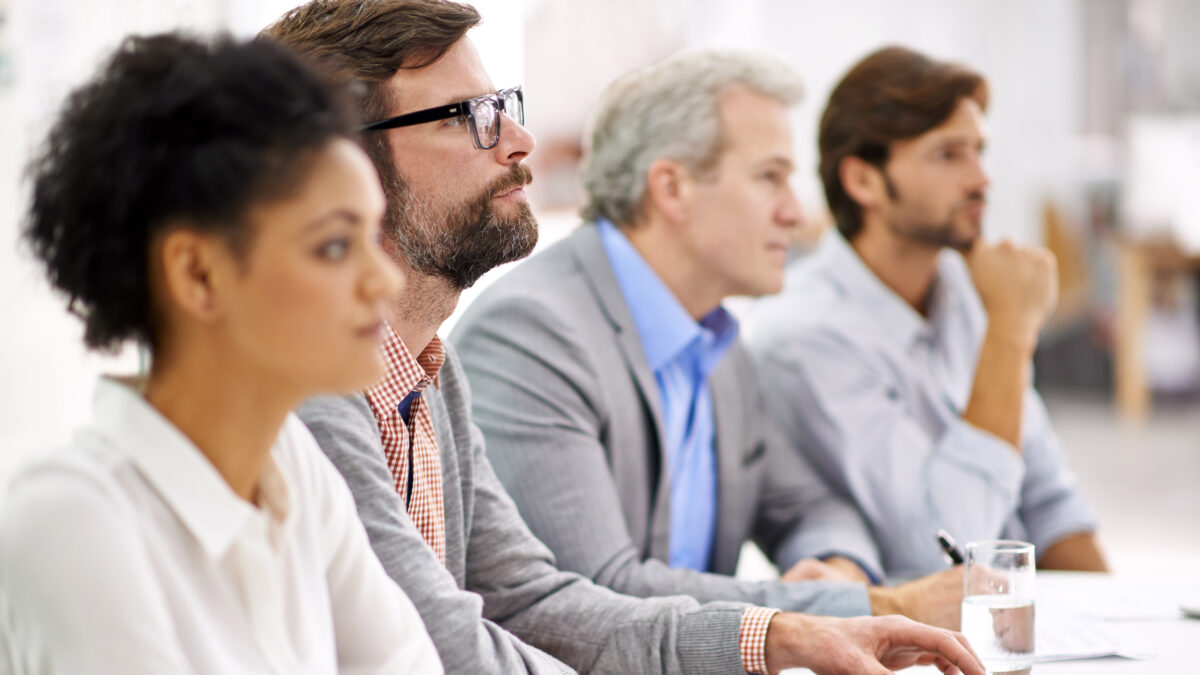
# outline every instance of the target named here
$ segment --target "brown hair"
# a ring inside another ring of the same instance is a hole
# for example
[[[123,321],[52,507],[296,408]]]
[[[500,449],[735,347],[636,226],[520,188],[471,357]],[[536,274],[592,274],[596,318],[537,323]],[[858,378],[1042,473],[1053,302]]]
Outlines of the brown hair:
[[[385,118],[397,103],[384,85],[399,69],[419,69],[434,63],[481,21],[478,12],[469,5],[443,0],[313,0],[286,13],[260,34],[305,54],[330,71],[335,78],[362,87],[358,122],[366,123]],[[389,201],[384,227],[394,236],[399,216],[400,178],[392,162],[387,133],[368,133],[361,138],[364,149],[375,165]]]
[[[818,143],[820,155],[819,171],[828,204],[839,229],[847,240],[853,239],[862,228],[862,207],[848,195],[841,183],[839,169],[842,159],[852,156],[857,157],[883,170],[889,158],[889,147],[892,142],[916,137],[942,124],[953,112],[962,98],[971,98],[986,110],[988,99],[988,82],[979,74],[959,64],[936,61],[910,49],[893,46],[872,53],[855,65],[834,88],[820,122]]]

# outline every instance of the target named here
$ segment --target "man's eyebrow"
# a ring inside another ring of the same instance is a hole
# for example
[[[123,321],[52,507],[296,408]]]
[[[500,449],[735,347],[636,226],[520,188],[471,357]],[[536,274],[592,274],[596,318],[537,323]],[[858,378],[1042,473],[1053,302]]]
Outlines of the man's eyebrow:
[[[765,165],[773,164],[774,165],[778,165],[789,170],[794,170],[795,166],[794,160],[788,156],[776,155],[767,158],[761,161],[760,164]]]
[[[486,91],[481,93],[465,94],[452,97],[446,97],[443,103],[414,109],[417,110],[422,110],[430,108],[437,108],[449,106],[461,103],[478,97],[496,93],[495,91]]]
[[[987,142],[986,138],[960,135],[956,134],[937,139],[932,147],[941,149],[948,148],[958,149],[961,148],[972,148],[980,152],[986,148]]]

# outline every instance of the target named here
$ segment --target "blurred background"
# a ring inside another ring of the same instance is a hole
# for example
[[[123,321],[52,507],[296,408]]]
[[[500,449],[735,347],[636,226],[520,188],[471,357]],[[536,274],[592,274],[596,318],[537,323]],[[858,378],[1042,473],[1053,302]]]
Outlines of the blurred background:
[[[1200,575],[1200,295],[1195,288],[1200,252],[1200,56],[1200,3],[1189,0],[743,0],[478,0],[485,23],[471,34],[497,87],[525,85],[528,126],[538,139],[531,199],[542,224],[541,247],[555,241],[576,225],[581,130],[600,91],[617,75],[686,47],[757,47],[779,53],[800,68],[808,94],[793,116],[798,171],[793,183],[809,217],[795,254],[800,255],[829,226],[816,173],[815,126],[832,85],[859,57],[886,44],[901,44],[971,65],[991,81],[989,168],[992,182],[985,236],[1046,245],[1059,257],[1061,300],[1040,344],[1035,373],[1078,478],[1102,517],[1101,537],[1117,572]],[[139,366],[136,352],[89,356],[81,347],[81,326],[48,287],[16,239],[28,189],[22,171],[68,91],[93,73],[104,56],[125,34],[173,29],[252,35],[295,4],[297,0],[0,0],[0,481],[31,450],[68,439],[72,428],[87,418],[94,377],[101,372],[130,372]],[[466,305],[502,268],[463,295]],[[749,300],[737,300],[730,307],[743,314]]]

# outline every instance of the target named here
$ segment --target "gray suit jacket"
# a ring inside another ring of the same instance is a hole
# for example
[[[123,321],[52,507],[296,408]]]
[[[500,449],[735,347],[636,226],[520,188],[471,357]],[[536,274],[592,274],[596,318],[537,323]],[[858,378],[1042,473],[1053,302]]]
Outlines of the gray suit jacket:
[[[718,510],[710,574],[666,567],[669,547],[668,480],[663,464],[659,393],[637,332],[595,228],[585,225],[565,240],[519,266],[491,286],[471,305],[452,335],[474,393],[473,414],[488,440],[491,462],[534,533],[554,551],[562,568],[574,570],[618,591],[640,596],[686,593],[702,601],[736,600],[791,610],[838,615],[870,614],[865,588],[859,584],[748,582],[732,579],[742,545],[751,537],[783,568],[807,556],[841,552],[879,570],[876,549],[857,510],[833,495],[795,452],[776,452],[750,359],[740,344],[735,344],[710,377],[716,427]]]
[[[742,670],[737,638],[746,604],[712,603],[701,607],[694,599],[680,597],[643,600],[617,594],[572,573],[559,571],[549,550],[531,534],[493,472],[484,451],[483,438],[470,419],[470,394],[456,357],[451,351],[439,377],[439,387],[426,389],[440,451],[446,526],[446,566],[441,565],[408,517],[385,461],[378,428],[364,396],[313,398],[297,411],[350,486],[374,549],[390,576],[403,588],[420,612],[448,673],[547,673],[570,672],[542,649],[584,673],[734,673]]]

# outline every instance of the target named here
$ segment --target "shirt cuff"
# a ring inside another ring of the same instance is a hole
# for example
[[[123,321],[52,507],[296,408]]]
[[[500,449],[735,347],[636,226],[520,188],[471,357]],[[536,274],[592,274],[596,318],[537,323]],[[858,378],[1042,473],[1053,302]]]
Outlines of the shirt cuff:
[[[762,674],[767,672],[767,667],[765,650],[768,628],[772,618],[781,610],[759,607],[749,608],[743,615],[739,635],[739,646],[744,670],[748,673]]]

